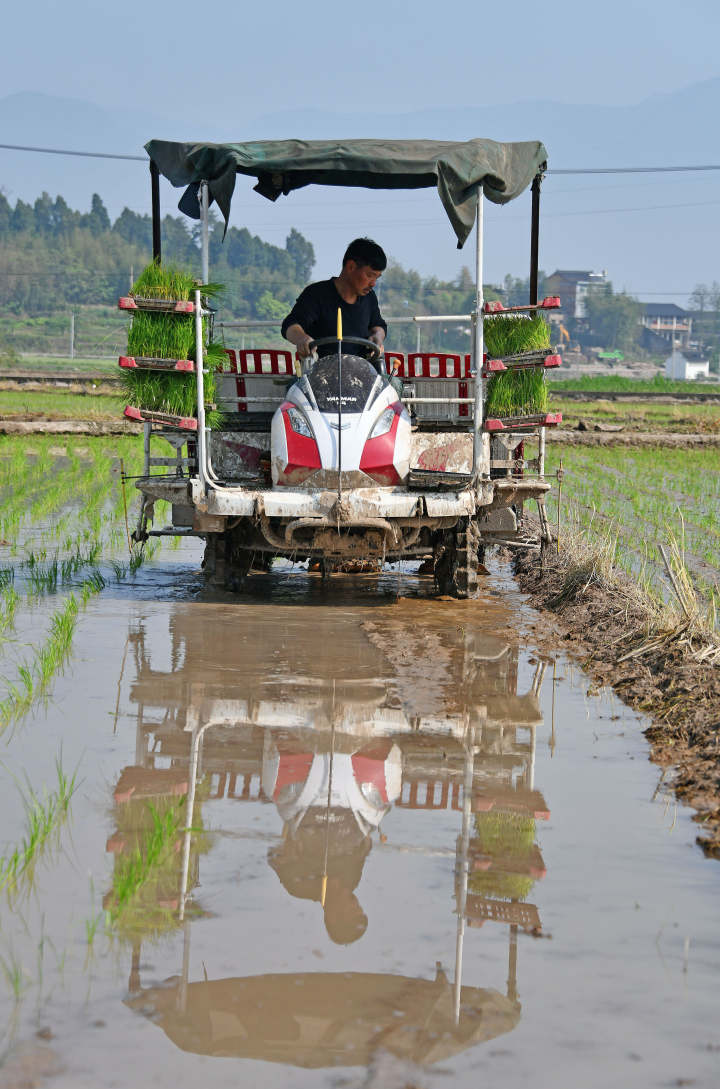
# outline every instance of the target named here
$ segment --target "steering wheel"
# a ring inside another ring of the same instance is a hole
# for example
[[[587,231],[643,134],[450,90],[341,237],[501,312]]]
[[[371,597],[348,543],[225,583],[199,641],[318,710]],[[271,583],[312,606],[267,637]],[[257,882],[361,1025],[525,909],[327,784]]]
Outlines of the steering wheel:
[[[377,362],[383,354],[383,352],[378,344],[371,340],[363,338],[351,336],[344,336],[340,339],[336,337],[324,337],[311,341],[309,346],[313,351],[316,347],[331,344],[337,345],[346,343],[363,346],[370,349],[372,353],[367,357],[370,362]]]

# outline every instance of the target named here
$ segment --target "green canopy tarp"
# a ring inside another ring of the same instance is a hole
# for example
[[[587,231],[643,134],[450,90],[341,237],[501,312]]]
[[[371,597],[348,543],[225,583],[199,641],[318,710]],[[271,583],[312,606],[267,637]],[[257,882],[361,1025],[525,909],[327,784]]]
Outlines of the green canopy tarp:
[[[202,180],[208,183],[210,199],[218,204],[227,226],[237,172],[258,178],[255,191],[272,200],[310,184],[352,186],[379,189],[402,189],[436,187],[461,248],[474,225],[477,188],[482,182],[487,199],[501,205],[517,197],[545,166],[547,154],[542,142],[501,143],[479,138],[464,142],[367,140],[325,141],[292,140],[218,144],[184,143],[151,140],[144,147],[159,170],[173,185],[188,187],[178,206],[184,213],[199,219],[198,188]]]

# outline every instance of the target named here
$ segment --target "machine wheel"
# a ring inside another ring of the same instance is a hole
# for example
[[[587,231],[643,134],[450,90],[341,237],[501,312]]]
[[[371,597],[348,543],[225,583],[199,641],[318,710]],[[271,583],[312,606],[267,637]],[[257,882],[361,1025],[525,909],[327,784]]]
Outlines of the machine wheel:
[[[471,519],[461,519],[454,528],[443,533],[435,568],[435,579],[440,593],[464,599],[474,596],[478,585],[478,557],[479,535],[475,521]]]

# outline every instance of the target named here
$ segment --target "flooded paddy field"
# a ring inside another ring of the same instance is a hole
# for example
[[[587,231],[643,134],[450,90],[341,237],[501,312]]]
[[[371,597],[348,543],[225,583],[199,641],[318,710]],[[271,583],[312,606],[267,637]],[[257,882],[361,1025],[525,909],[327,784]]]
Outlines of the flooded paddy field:
[[[255,577],[243,595],[209,592],[199,573],[199,542],[163,547],[130,569],[120,496],[106,484],[116,465],[109,440],[86,440],[63,451],[34,442],[31,456],[10,442],[0,450],[3,596],[0,883],[0,1086],[108,1087],[129,1085],[315,1087],[551,1086],[715,1086],[720,1072],[720,1032],[717,1015],[719,869],[696,850],[690,813],[675,804],[647,757],[641,718],[591,682],[564,652],[550,650],[544,622],[526,606],[506,567],[495,562],[475,602],[434,600],[431,581],[408,570],[330,579],[285,566]],[[31,514],[14,516],[10,493],[27,494]],[[53,482],[72,479],[54,507]]]

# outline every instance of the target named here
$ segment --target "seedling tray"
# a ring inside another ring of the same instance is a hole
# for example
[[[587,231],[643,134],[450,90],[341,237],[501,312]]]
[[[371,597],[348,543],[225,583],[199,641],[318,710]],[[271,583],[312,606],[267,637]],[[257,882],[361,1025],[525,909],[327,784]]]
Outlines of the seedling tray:
[[[169,300],[129,296],[119,298],[118,307],[122,310],[140,310],[172,313],[193,314],[195,308],[193,300]]]
[[[128,405],[124,411],[125,418],[136,421],[155,423],[183,431],[197,431],[197,419],[192,417],[184,417],[142,409]]]
[[[518,370],[537,367],[550,368],[560,366],[562,361],[560,356],[551,349],[537,351],[532,351],[491,359],[486,359],[482,370],[483,377],[489,377],[496,373],[511,370]]]
[[[177,360],[158,357],[137,357],[119,356],[119,367],[126,369],[140,369],[161,371],[194,372],[194,361],[185,359]]]
[[[497,432],[507,430],[516,431],[541,427],[555,426],[562,422],[562,413],[546,413],[523,416],[514,416],[499,418],[487,418],[483,425],[486,432]]]

